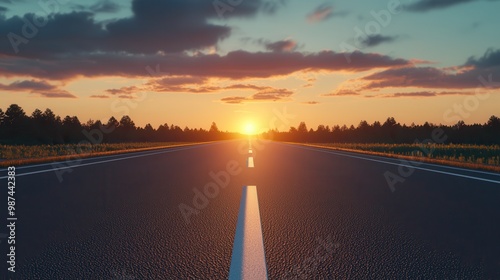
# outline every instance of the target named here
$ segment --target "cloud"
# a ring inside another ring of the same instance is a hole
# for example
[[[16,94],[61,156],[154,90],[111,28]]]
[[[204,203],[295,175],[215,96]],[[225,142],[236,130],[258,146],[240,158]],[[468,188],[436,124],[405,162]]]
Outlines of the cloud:
[[[420,91],[416,92],[401,92],[389,94],[381,95],[380,97],[388,98],[407,97],[433,97],[437,96],[454,95],[473,95],[476,93],[468,91],[467,92],[455,91],[444,91],[440,92],[432,91]],[[371,97],[375,97],[377,96],[373,96]]]
[[[109,0],[102,0],[93,5],[89,7],[90,10],[96,13],[115,13],[119,11],[120,10],[120,6],[117,4]]]
[[[230,97],[223,98],[219,101],[221,101],[228,104],[240,104],[248,100],[246,97],[237,97],[234,96]]]
[[[1,6],[0,7],[0,13],[2,13],[8,11],[8,8]]]
[[[44,79],[71,79],[79,77],[117,76],[128,77],[149,77],[150,73],[145,69],[148,65],[154,69],[157,65],[162,72],[157,75],[220,77],[233,79],[256,78],[265,78],[275,76],[288,75],[298,71],[308,71],[312,72],[325,71],[331,72],[338,71],[360,72],[377,68],[386,68],[410,65],[410,61],[372,53],[355,52],[350,54],[351,63],[347,62],[345,54],[331,51],[323,51],[318,53],[280,52],[260,52],[254,53],[243,51],[233,51],[224,56],[217,54],[203,54],[192,56],[186,54],[144,55],[134,55],[119,53],[106,54],[102,53],[82,54],[78,56],[64,56],[47,59],[30,59],[19,57],[4,57],[0,59],[0,76],[8,77],[19,76],[29,76]]]
[[[242,42],[246,43],[250,42],[260,46],[263,46],[267,51],[276,52],[291,52],[296,51],[301,48],[303,48],[304,44],[299,46],[298,44],[295,40],[291,39],[285,39],[276,41],[272,41],[260,38],[261,39],[253,39],[249,37],[240,38]]]
[[[325,21],[330,18],[334,16],[345,16],[349,13],[348,12],[342,11],[334,11],[334,7],[328,3],[324,3],[324,4],[319,5],[316,9],[307,15],[307,21],[310,23],[315,23]]]
[[[304,102],[300,102],[303,104],[310,105],[315,105],[320,103],[321,102],[313,101],[308,101]]]
[[[286,101],[290,100],[291,95],[294,93],[290,90],[282,88],[264,87],[260,91],[250,96],[246,97],[234,96],[223,98],[219,101],[229,104],[239,104],[253,102]]]
[[[77,98],[74,95],[64,90],[59,89],[59,88],[44,81],[28,80],[24,80],[20,81],[15,81],[8,85],[4,84],[0,84],[0,90],[18,92],[26,92],[39,95],[44,97],[55,98]]]
[[[493,50],[489,49],[482,57],[478,59],[471,57],[463,66],[445,69],[430,67],[416,67],[412,66],[389,69],[366,76],[360,79],[363,81],[368,82],[363,89],[370,90],[393,87],[397,87],[402,88],[406,87],[429,88],[461,89],[485,87],[492,88],[500,88],[500,81],[497,80],[500,75],[500,50]],[[493,78],[496,77],[497,81]]]
[[[156,92],[179,92],[202,93],[212,92],[218,89],[211,87],[205,85],[207,78],[202,77],[186,76],[174,76],[172,77],[167,77],[150,81],[146,85],[149,90]]]
[[[356,52],[349,56],[352,62],[348,63],[344,54],[328,51],[313,53],[301,53],[297,51],[297,43],[290,39],[266,43],[267,52],[250,52],[238,50],[223,55],[202,52],[217,47],[218,43],[230,35],[232,29],[226,24],[219,24],[214,21],[218,16],[211,1],[201,0],[132,0],[132,16],[101,22],[95,19],[95,13],[87,11],[72,12],[63,14],[53,13],[46,18],[46,24],[38,30],[36,37],[25,43],[18,41],[13,46],[9,40],[0,40],[0,77],[26,77],[51,80],[65,80],[87,77],[118,76],[123,77],[150,77],[146,67],[161,66],[162,72],[159,76],[183,76],[220,77],[233,79],[262,78],[287,75],[300,71],[349,71],[356,72],[379,68],[407,65],[408,61],[375,54]],[[233,11],[227,12],[227,17],[251,17],[262,12],[272,13],[286,1],[253,0],[243,1]],[[25,22],[24,18],[33,19],[34,14],[25,14],[24,16],[0,17],[0,36],[6,37],[11,32],[21,35]],[[102,10],[113,10],[111,0],[103,0],[93,6]]]
[[[355,96],[360,95],[359,93],[353,90],[347,89],[341,89],[331,93],[321,95],[321,96],[330,97],[347,96]]]
[[[467,61],[465,65],[468,66],[472,65],[478,68],[485,68],[500,67],[500,50],[488,49],[484,55],[481,58],[477,59],[474,57],[470,57]]]
[[[111,97],[108,95],[91,95],[90,98],[95,98],[106,99]]]
[[[0,89],[5,90],[15,91],[26,90],[32,91],[47,90],[51,90],[56,88],[56,87],[44,81],[28,80],[25,80],[21,81],[16,81],[8,85],[6,85],[0,84]]]
[[[134,93],[143,91],[139,87],[135,86],[128,86],[126,87],[122,87],[118,89],[109,89],[105,90],[105,93],[116,96],[120,98],[134,98]]]
[[[297,49],[297,42],[293,40],[289,39],[284,39],[286,40],[283,40],[265,44],[266,49],[275,52],[291,52]]]
[[[120,98],[135,98],[135,93],[142,92],[171,93],[182,93],[205,94],[219,93],[227,91],[242,90],[251,90],[256,92],[249,97],[229,97],[222,100],[223,102],[233,104],[237,103],[263,101],[273,100],[272,101],[284,100],[294,93],[287,89],[268,86],[262,86],[250,84],[243,84],[239,83],[227,85],[214,85],[207,79],[199,77],[180,77],[169,77],[157,79],[153,79],[140,86],[131,86],[114,89],[105,90],[103,95],[93,95],[92,98],[106,98],[114,96]]]
[[[471,2],[476,2],[479,0],[420,0],[416,2],[408,5],[406,5],[405,9],[412,12],[426,12],[432,10],[438,9],[442,9],[446,8],[460,4]],[[496,1],[494,0],[488,0],[491,1]]]
[[[398,37],[399,36],[385,36],[378,34],[377,35],[367,36],[365,39],[361,40],[361,44],[365,47],[373,47],[381,44],[395,41]]]
[[[39,92],[32,92],[34,93],[45,97],[52,98],[77,98],[74,95],[64,90],[53,90],[55,91],[51,91],[43,92],[45,91]]]
[[[333,6],[327,4],[323,4],[319,6],[313,11],[307,17],[308,22],[313,23],[320,22],[328,19],[332,16],[333,12]]]
[[[228,37],[232,29],[226,25],[211,23],[218,15],[212,1],[200,0],[132,0],[132,16],[104,22],[95,21],[94,13],[82,11],[63,14],[51,14],[43,28],[39,29],[36,35],[36,40],[30,40],[28,44],[18,43],[18,53],[9,40],[0,40],[0,54],[21,56],[32,58],[42,58],[97,53],[101,52],[139,54],[171,53],[209,48]],[[254,16],[263,10],[275,10],[277,6],[262,0],[243,1],[232,11],[225,13],[224,17],[249,17]],[[10,18],[0,17],[0,35],[5,38],[11,32],[21,34],[25,23],[23,18],[32,19],[36,16],[32,12],[21,16],[14,16]],[[113,10],[115,4],[105,1],[93,6],[94,10],[107,11]]]

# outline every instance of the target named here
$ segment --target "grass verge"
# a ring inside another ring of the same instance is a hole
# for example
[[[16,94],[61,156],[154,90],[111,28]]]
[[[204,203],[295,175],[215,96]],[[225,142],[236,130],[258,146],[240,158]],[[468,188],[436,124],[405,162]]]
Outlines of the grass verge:
[[[128,143],[106,144],[96,144],[98,145],[86,144],[82,145],[76,144],[54,145],[39,145],[35,146],[11,145],[0,145],[0,167],[15,166],[62,161],[110,155],[121,154],[170,148],[195,145],[210,142],[161,142],[159,143]]]

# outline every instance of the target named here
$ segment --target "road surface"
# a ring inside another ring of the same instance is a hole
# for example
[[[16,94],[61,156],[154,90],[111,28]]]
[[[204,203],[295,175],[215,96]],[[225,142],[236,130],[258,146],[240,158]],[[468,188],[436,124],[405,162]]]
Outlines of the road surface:
[[[238,265],[235,254],[242,253],[236,240],[249,238],[263,245],[263,262],[248,260],[250,267],[265,264],[268,279],[500,279],[500,174],[481,172],[424,164],[411,168],[393,159],[271,142],[242,139],[194,146],[65,162],[55,166],[50,164],[16,168],[16,273],[8,273],[5,258],[8,251],[5,225],[0,230],[2,261],[2,274],[11,279],[226,279]],[[242,201],[244,186],[254,186],[258,214],[246,221],[259,221],[261,227],[235,239],[238,225],[244,222]],[[2,168],[0,175],[2,190],[2,223],[6,224],[7,171]]]

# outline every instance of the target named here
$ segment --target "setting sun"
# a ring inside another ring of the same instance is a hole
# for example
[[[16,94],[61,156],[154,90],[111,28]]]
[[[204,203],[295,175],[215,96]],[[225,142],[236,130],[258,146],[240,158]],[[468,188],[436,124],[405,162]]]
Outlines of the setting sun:
[[[256,133],[256,131],[255,127],[253,123],[246,123],[243,130],[243,133],[247,135],[252,135]]]

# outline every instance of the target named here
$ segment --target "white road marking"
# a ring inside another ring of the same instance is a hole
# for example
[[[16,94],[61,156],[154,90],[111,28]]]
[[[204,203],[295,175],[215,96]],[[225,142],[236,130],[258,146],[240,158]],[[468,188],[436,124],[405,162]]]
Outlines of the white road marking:
[[[249,148],[249,154],[252,154],[253,153],[251,148],[250,150]]]
[[[231,262],[229,274],[229,279],[267,279],[267,270],[260,215],[256,186],[245,186],[243,190],[238,217],[235,237],[233,246]]]
[[[200,147],[201,146],[188,146],[190,147],[176,148],[178,149],[173,148],[169,149],[158,152],[150,153],[142,153],[137,155],[104,160],[87,163],[81,163],[79,164],[75,162],[74,165],[71,165],[72,160],[69,160],[67,166],[62,166],[60,167],[41,170],[23,173],[16,173],[16,177],[18,177],[36,174],[51,172],[58,170],[62,170],[75,168],[99,164],[111,162],[124,160],[154,155],[179,151],[183,150],[192,149]],[[4,176],[0,178],[0,179],[4,179],[9,176]],[[66,162],[53,162],[56,163],[63,164]],[[97,159],[96,157],[92,159]]]
[[[500,184],[500,181],[493,180],[484,178],[466,175],[455,173],[437,170],[410,165],[400,163],[396,163],[387,161],[368,158],[360,156],[350,155],[342,153],[331,151],[324,150],[316,148],[311,148],[292,145],[292,146],[303,149],[332,154],[347,157],[359,159],[392,165],[399,166],[416,169],[426,171],[443,174],[459,177],[482,181],[493,183]],[[415,163],[418,164],[420,163]]]
[[[254,168],[254,162],[253,157],[250,156],[248,159],[248,167],[250,168]]]
[[[456,167],[452,166],[435,164],[426,162],[422,162],[418,161],[403,159],[393,158],[389,158],[396,161],[401,160],[413,163],[415,163],[415,165],[423,165],[432,166],[445,169],[449,169],[462,171],[466,172],[484,174],[494,176],[500,176],[500,173],[495,173],[486,171]],[[385,157],[381,156],[365,154],[362,156],[364,156],[368,158],[383,158]],[[324,149],[329,149],[325,147],[316,146],[318,147],[312,146],[303,146],[306,147]],[[335,152],[342,153],[354,153],[356,152],[342,151],[337,151]],[[335,150],[331,150],[329,151],[333,151]]]

